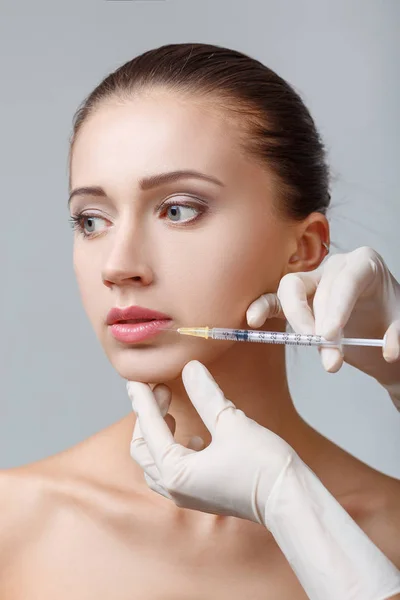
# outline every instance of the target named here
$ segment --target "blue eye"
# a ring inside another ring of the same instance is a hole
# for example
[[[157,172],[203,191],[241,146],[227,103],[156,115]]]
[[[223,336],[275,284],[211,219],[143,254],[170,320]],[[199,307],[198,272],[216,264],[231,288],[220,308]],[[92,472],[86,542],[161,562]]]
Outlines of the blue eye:
[[[191,220],[196,217],[200,210],[196,208],[184,205],[175,204],[167,206],[166,213],[169,219],[174,222],[185,222]],[[190,217],[192,213],[192,219]]]
[[[87,232],[85,226],[82,224],[85,220],[93,222],[97,219],[104,220],[104,219],[98,216],[87,214],[78,213],[77,215],[72,215],[69,220],[73,229],[86,238],[92,236],[97,231],[91,231]]]
[[[94,226],[96,219],[101,219],[100,217],[90,216],[92,215],[88,215],[86,216],[82,216],[83,220],[87,219],[87,224],[90,229],[90,226],[92,226],[88,223],[91,223],[93,227],[95,227]],[[88,234],[95,233],[95,230],[91,231],[89,229]]]

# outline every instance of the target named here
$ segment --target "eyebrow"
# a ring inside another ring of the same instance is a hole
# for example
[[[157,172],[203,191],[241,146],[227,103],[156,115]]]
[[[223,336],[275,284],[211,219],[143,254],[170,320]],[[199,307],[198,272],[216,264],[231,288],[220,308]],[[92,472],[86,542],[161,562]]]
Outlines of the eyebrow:
[[[145,191],[158,186],[176,181],[183,178],[196,178],[211,182],[220,186],[224,187],[224,184],[216,178],[197,171],[189,170],[179,170],[177,171],[169,172],[143,178],[139,182],[140,189]],[[88,195],[100,197],[106,197],[105,191],[100,186],[86,186],[84,187],[76,188],[70,193],[68,201],[68,208],[74,195]]]

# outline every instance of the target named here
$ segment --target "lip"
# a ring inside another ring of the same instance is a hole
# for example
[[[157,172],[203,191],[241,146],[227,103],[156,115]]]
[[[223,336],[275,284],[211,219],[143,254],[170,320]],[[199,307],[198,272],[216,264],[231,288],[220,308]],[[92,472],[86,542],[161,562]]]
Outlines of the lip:
[[[172,320],[153,320],[153,321],[134,324],[129,324],[115,323],[110,326],[111,334],[120,342],[132,344],[144,341],[171,327]]]
[[[112,325],[121,321],[136,319],[141,319],[146,320],[150,319],[160,321],[172,320],[170,316],[165,314],[148,308],[137,306],[130,306],[128,307],[113,307],[108,313],[106,321],[107,325]]]
[[[161,312],[146,308],[137,306],[131,306],[126,308],[114,307],[109,311],[106,321],[114,338],[123,343],[138,343],[156,335],[162,331],[171,327],[172,321],[171,317]],[[133,319],[153,319],[150,321],[144,321],[136,323],[126,323],[120,322]]]

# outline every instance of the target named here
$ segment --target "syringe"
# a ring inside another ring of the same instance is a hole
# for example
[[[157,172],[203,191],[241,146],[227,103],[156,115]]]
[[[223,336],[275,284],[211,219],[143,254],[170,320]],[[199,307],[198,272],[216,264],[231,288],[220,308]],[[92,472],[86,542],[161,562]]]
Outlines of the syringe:
[[[177,328],[179,334],[194,336],[209,339],[241,341],[265,343],[282,344],[301,346],[328,346],[340,348],[343,345],[368,346],[376,346],[383,347],[385,342],[385,338],[381,339],[355,338],[342,338],[337,341],[329,341],[319,335],[253,330],[219,328],[211,328],[207,327],[185,328]]]

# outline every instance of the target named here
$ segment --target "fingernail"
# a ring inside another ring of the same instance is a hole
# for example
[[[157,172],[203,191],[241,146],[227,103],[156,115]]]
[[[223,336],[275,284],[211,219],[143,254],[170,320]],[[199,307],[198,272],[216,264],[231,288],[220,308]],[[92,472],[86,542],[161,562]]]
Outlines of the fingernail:
[[[384,359],[388,362],[393,362],[397,361],[400,357],[400,343],[399,334],[389,330],[385,334],[383,340],[383,355]]]
[[[252,308],[248,310],[246,316],[248,324],[251,325],[255,322],[257,321],[257,311],[253,308]]]
[[[189,448],[195,450],[200,450],[204,449],[205,445],[204,440],[199,436],[194,436],[189,440],[188,447]]]
[[[396,362],[400,357],[400,347],[396,347],[398,348],[386,348],[383,354],[384,359],[388,362]]]
[[[159,404],[160,411],[163,417],[168,413],[169,407],[169,401],[168,403],[167,399],[164,398],[160,400],[162,401],[158,401],[158,406]]]
[[[164,387],[155,387],[153,393],[155,397],[161,413],[163,417],[167,414],[170,406],[171,396],[168,389]]]
[[[324,367],[326,371],[331,372],[335,372],[338,370],[338,366],[340,366],[341,356],[339,349],[333,348],[328,348],[324,347],[326,348],[321,348],[321,359]]]

